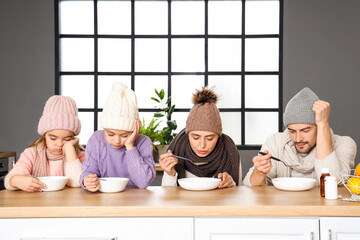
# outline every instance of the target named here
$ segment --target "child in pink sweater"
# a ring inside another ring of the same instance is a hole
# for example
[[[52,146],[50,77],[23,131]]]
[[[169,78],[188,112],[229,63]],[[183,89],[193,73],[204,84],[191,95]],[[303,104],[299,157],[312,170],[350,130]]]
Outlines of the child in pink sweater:
[[[32,145],[24,150],[14,167],[5,178],[5,187],[9,190],[23,190],[27,192],[38,192],[42,189],[46,189],[46,185],[35,177],[52,176],[68,176],[69,178],[67,185],[71,187],[79,187],[79,178],[82,172],[82,163],[85,158],[84,150],[79,143],[79,139],[75,137],[80,133],[81,125],[78,115],[77,108],[75,102],[72,98],[63,96],[53,96],[48,99],[45,105],[43,113],[38,125],[38,133],[42,136],[36,140]]]

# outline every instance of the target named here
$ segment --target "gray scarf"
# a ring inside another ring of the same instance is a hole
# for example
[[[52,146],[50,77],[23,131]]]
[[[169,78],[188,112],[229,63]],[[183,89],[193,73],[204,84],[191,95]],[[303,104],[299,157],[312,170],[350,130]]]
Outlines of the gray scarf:
[[[278,177],[290,177],[292,169],[296,171],[301,173],[306,174],[312,173],[315,169],[315,162],[316,146],[307,154],[300,154],[298,153],[294,144],[291,140],[290,135],[287,128],[282,135],[282,138],[280,144],[281,148],[279,153],[271,153],[275,155],[274,156],[279,158],[286,163],[290,165],[300,165],[292,168],[287,167],[282,163],[277,164],[278,170]],[[331,129],[331,136],[334,142],[333,132]]]

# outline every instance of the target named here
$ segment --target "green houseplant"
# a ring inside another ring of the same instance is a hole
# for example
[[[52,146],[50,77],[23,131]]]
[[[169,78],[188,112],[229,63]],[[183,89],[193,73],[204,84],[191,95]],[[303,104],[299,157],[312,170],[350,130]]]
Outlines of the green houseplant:
[[[165,98],[165,93],[164,89],[159,90],[155,89],[156,96],[150,98],[158,105],[154,107],[159,111],[154,114],[153,118],[147,126],[143,118],[143,124],[140,133],[148,136],[152,140],[154,147],[155,152],[156,148],[163,147],[170,144],[176,135],[175,131],[177,127],[176,121],[171,119],[172,114],[175,109],[175,105],[169,105],[172,97]],[[158,129],[159,125],[162,121],[166,121],[166,126],[161,129]]]
[[[173,131],[177,129],[177,124],[175,120],[171,120],[172,113],[173,113],[175,109],[175,105],[168,106],[171,100],[171,96],[166,99],[166,102],[164,98],[165,97],[165,93],[163,89],[160,92],[155,89],[156,97],[152,97],[150,98],[159,104],[161,105],[157,107],[158,111],[158,112],[154,114],[154,118],[160,120],[165,117],[167,126],[163,128],[160,132],[162,136],[161,136],[163,141],[160,142],[161,145],[169,145],[173,139],[176,135]]]
[[[140,133],[149,137],[153,144],[153,151],[157,152],[156,145],[163,141],[161,135],[162,135],[159,130],[157,130],[158,125],[159,127],[158,119],[152,119],[148,125],[146,125],[145,119],[143,119],[142,124],[142,129],[141,127]]]

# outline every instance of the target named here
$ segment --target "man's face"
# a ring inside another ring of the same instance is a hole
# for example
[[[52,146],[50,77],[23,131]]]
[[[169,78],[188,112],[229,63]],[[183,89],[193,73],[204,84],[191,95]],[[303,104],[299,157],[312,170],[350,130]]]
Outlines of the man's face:
[[[316,145],[317,131],[317,126],[312,124],[290,124],[286,127],[288,128],[291,139],[295,146],[297,151],[300,153],[308,154],[315,146]]]

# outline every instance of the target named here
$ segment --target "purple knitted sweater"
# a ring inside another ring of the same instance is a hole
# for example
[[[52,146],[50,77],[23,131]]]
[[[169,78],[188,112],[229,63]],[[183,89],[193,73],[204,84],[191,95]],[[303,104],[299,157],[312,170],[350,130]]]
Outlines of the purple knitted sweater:
[[[119,149],[115,149],[109,145],[105,138],[105,134],[103,130],[98,130],[92,134],[87,144],[85,154],[85,160],[83,164],[84,170],[80,177],[80,184],[85,189],[83,182],[83,179],[89,174],[97,174],[98,177],[124,177],[129,178],[128,186],[136,186],[139,188],[147,188],[156,176],[155,168],[155,164],[153,159],[152,150],[153,149],[151,140],[146,135],[139,135],[135,142],[135,146],[130,150],[128,152],[124,146]]]

